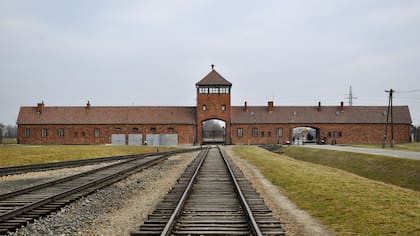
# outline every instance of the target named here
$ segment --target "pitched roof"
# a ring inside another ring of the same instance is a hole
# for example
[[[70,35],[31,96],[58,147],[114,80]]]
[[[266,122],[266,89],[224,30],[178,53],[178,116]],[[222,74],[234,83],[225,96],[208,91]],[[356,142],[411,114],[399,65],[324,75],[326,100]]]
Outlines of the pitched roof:
[[[386,123],[386,116],[387,106],[344,106],[342,113],[339,106],[323,106],[319,112],[317,106],[275,106],[272,112],[268,112],[266,106],[248,106],[246,112],[243,107],[236,106],[231,108],[231,116],[233,124],[249,124],[292,123],[335,123],[339,124],[348,123],[371,124]],[[393,106],[394,123],[399,124],[411,124],[412,122],[408,106]]]
[[[195,107],[158,107],[136,106],[91,106],[89,110],[85,107],[75,107],[67,106],[53,107],[46,106],[42,113],[38,113],[36,107],[21,107],[18,117],[17,123],[20,124],[195,124]]]
[[[206,85],[217,85],[232,86],[232,84],[221,76],[217,71],[213,69],[211,72],[206,75],[203,79],[196,83],[196,87],[198,84],[199,86]]]

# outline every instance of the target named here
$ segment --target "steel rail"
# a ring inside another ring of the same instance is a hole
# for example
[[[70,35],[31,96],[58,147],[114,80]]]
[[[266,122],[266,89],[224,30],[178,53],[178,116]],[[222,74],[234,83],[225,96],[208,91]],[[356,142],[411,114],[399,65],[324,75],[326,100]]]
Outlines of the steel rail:
[[[263,235],[256,221],[251,209],[248,204],[239,184],[236,179],[235,175],[228,161],[227,160],[226,155],[221,149],[218,145],[217,147],[219,151],[219,152],[222,157],[227,168],[232,181],[234,183],[235,191],[239,198],[241,204],[250,222],[250,225],[253,232],[256,236],[261,236]]]
[[[143,166],[147,164],[155,163],[164,159],[171,154],[166,154],[159,158],[148,162],[137,165],[127,169],[122,170],[111,175],[106,176],[102,178],[97,179],[91,182],[86,183],[61,192],[55,195],[44,198],[32,203],[23,206],[0,215],[0,222],[10,219],[27,211],[32,210],[38,207],[59,199],[74,193],[79,192],[93,186],[111,179],[122,174]]]
[[[202,153],[203,158],[200,161],[193,175],[190,180],[175,209],[171,215],[163,230],[161,234],[161,236],[167,236],[171,234],[171,231],[174,224],[179,216],[180,213],[191,191],[194,182],[197,176],[200,169],[201,169],[202,165],[208,154],[210,148],[206,148],[203,154]]]
[[[44,197],[27,204],[8,211],[0,215],[0,223],[7,222],[16,217],[30,211],[61,199],[72,199],[67,202],[72,201],[80,197],[91,193],[96,190],[109,185],[127,177],[127,176],[156,164],[161,161],[162,161],[175,154],[186,152],[196,151],[202,148],[195,149],[179,150],[164,154],[154,159],[139,163],[121,170],[116,169],[113,174],[109,174],[103,177],[100,177],[90,182],[75,186],[70,186],[70,189],[65,190],[47,197]],[[124,165],[136,160],[140,161],[144,159],[135,159],[124,162],[118,163],[110,166]],[[10,198],[21,194],[26,190],[18,190],[19,194],[12,194],[14,193],[6,194]],[[88,176],[88,173],[94,173],[90,171],[78,175],[79,177]],[[60,180],[55,181],[51,181],[55,184],[59,184],[66,181]],[[51,186],[51,182],[41,185],[46,188]],[[51,212],[61,207],[64,203],[60,203],[56,208],[51,210]],[[42,189],[40,186],[35,186],[37,187],[34,191]],[[5,229],[9,229],[13,226],[9,226],[8,228],[3,228],[3,233]],[[3,199],[7,199],[8,198],[2,195]],[[71,178],[70,181],[71,181],[76,178]],[[67,176],[65,179],[70,180]],[[105,168],[97,168],[103,170]],[[32,192],[28,190],[25,192]],[[17,226],[13,228],[19,227]]]
[[[156,155],[161,155],[166,153],[170,153],[175,151],[166,151],[167,152],[146,153],[115,156],[94,158],[81,160],[74,160],[58,162],[54,162],[38,164],[17,166],[8,167],[4,167],[0,168],[0,176],[4,176],[8,175],[19,174],[30,172],[35,172],[49,170],[87,165],[98,163],[109,162],[113,161],[124,160],[133,158],[146,157]],[[174,150],[179,151],[181,150]]]

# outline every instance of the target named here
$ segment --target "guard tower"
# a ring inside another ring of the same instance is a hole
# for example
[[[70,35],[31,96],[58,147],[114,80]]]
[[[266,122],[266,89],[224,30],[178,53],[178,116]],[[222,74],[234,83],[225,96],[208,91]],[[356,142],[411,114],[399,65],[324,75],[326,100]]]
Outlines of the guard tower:
[[[230,93],[232,84],[221,76],[214,68],[212,64],[212,69],[203,79],[196,83],[197,93],[197,105],[196,109],[197,119],[197,143],[221,143],[230,144],[231,142],[230,134],[231,112],[231,98]]]

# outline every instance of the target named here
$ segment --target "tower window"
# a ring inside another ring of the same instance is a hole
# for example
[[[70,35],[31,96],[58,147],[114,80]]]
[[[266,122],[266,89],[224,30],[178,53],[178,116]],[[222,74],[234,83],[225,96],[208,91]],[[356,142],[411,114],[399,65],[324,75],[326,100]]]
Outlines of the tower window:
[[[115,128],[116,133],[117,132],[121,132],[122,131],[121,128],[117,127],[119,128]]]
[[[169,134],[173,134],[174,132],[174,128],[171,127],[167,129]]]
[[[132,131],[133,129],[133,133],[138,133],[139,129],[137,128],[133,128]]]
[[[224,94],[228,94],[229,92],[229,88],[225,87],[221,87],[223,88],[219,88],[219,93]]]
[[[205,94],[209,92],[209,89],[205,87],[200,87],[199,90],[200,95],[201,94]]]
[[[224,111],[226,110],[226,105],[223,104],[221,107],[221,110]]]
[[[156,133],[156,129],[157,128],[153,127],[151,128],[150,129],[151,133],[154,134]]]
[[[208,110],[207,109],[206,105],[202,105],[202,110],[204,111]]]
[[[219,88],[218,88],[213,87],[209,88],[209,93],[214,94],[219,93]]]

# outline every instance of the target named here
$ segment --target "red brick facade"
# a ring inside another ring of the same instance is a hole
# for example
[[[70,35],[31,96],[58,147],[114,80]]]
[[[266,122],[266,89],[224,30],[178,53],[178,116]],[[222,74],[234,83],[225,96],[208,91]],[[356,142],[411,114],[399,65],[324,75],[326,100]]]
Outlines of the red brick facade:
[[[89,103],[84,107],[49,107],[41,103],[36,107],[21,107],[18,119],[18,141],[22,144],[111,144],[111,134],[142,134],[144,141],[147,134],[178,134],[178,144],[200,144],[203,140],[203,122],[212,119],[217,119],[225,122],[225,135],[224,140],[226,144],[272,144],[292,142],[293,129],[297,127],[310,127],[318,130],[317,142],[323,139],[328,143],[334,141],[338,144],[351,143],[379,143],[383,141],[387,107],[381,106],[365,106],[345,107],[342,102],[339,106],[305,106],[275,106],[271,100],[266,106],[247,107],[246,102],[243,107],[231,106],[231,84],[213,69],[209,74],[196,84],[197,94],[197,105],[193,107],[94,107]],[[395,106],[394,111],[394,139],[397,143],[408,142],[411,119],[408,107],[404,106]],[[388,133],[390,140],[390,129]]]
[[[130,125],[123,124],[119,125],[19,125],[18,134],[20,144],[111,144],[111,134],[126,134],[127,138],[129,134],[143,134],[143,140],[146,140],[146,134],[150,134],[154,133],[159,134],[178,134],[178,142],[181,144],[193,144],[195,138],[194,134],[196,128],[192,125],[141,125],[143,124],[135,125]],[[42,137],[42,129],[47,129],[47,136]],[[64,129],[64,136],[59,136],[59,129]],[[30,133],[28,137],[25,137],[25,129],[29,129]],[[98,136],[95,136],[95,129],[99,131]],[[129,143],[127,139],[125,143]]]

